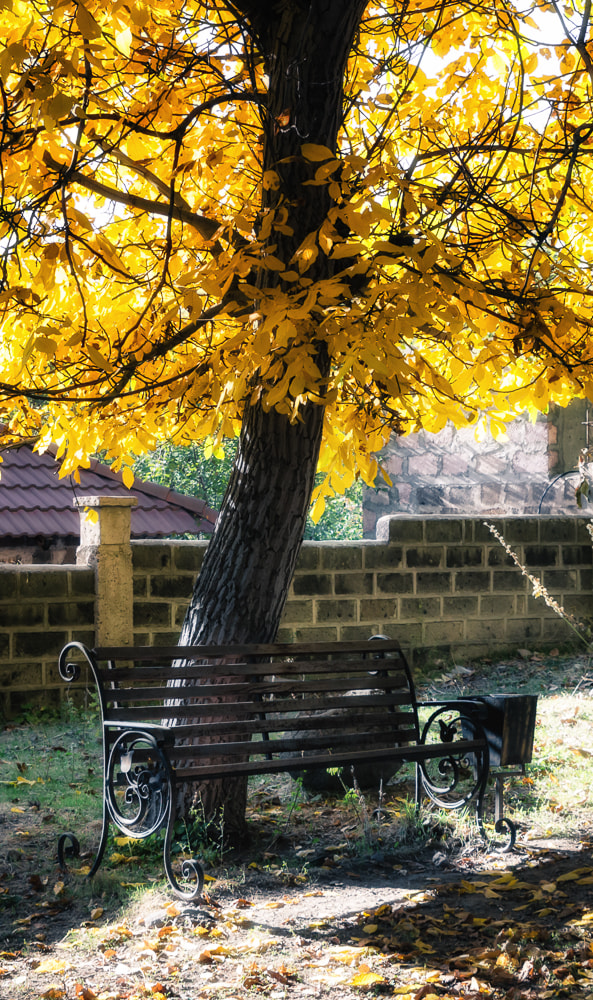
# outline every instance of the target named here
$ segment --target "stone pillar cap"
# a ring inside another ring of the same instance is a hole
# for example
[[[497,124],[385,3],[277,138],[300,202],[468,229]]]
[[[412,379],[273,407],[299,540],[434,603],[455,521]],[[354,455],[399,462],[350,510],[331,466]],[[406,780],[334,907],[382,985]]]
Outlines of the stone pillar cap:
[[[137,505],[139,500],[134,496],[123,496],[93,495],[91,496],[75,497],[72,504],[76,507],[90,507],[113,506],[132,507]]]

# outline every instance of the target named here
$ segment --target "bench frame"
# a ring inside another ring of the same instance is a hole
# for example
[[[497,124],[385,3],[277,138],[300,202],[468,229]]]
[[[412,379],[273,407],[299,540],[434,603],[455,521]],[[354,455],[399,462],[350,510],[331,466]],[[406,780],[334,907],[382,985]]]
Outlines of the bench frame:
[[[412,675],[399,643],[382,636],[363,641],[351,642],[179,647],[106,647],[93,650],[78,642],[69,642],[59,656],[59,673],[66,683],[77,680],[85,663],[96,683],[101,713],[103,744],[103,819],[100,843],[88,877],[97,873],[106,848],[110,822],[125,835],[142,840],[165,827],[164,869],[174,893],[186,901],[200,898],[204,879],[201,863],[193,857],[182,862],[180,883],[171,863],[171,847],[176,815],[176,786],[183,781],[201,782],[227,776],[265,774],[331,768],[353,769],[367,763],[415,762],[417,808],[424,794],[441,809],[459,810],[473,803],[479,829],[484,837],[483,806],[490,769],[489,739],[484,727],[486,714],[483,700],[463,698],[434,702],[417,702]],[[502,815],[502,781],[497,779],[496,830],[510,833],[507,850],[514,846],[515,826]],[[59,863],[79,854],[79,843],[74,833],[61,834],[58,844]],[[418,708],[430,715],[421,727]]]

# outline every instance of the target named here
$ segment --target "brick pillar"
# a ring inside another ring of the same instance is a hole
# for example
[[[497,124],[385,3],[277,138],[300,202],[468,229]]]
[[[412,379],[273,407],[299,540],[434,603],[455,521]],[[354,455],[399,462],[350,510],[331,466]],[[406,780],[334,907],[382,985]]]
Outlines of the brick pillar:
[[[130,542],[131,522],[131,508],[138,503],[134,496],[101,496],[77,497],[74,502],[80,513],[80,545],[77,550],[77,565],[91,565],[95,571],[95,642],[96,646],[111,645],[133,645],[133,589],[132,554]]]

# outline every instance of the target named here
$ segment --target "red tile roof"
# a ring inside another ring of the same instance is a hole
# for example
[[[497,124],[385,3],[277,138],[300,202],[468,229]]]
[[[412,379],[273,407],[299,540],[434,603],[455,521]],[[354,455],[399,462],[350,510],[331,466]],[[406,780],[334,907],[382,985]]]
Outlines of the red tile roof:
[[[74,497],[94,495],[135,496],[138,502],[131,515],[131,537],[154,538],[183,533],[212,532],[217,513],[199,498],[183,495],[160,485],[136,480],[130,491],[124,486],[120,475],[98,461],[92,461],[90,468],[80,470],[80,484],[71,476],[58,478],[59,464],[50,450],[42,454],[34,452],[30,443],[1,450],[0,477],[0,539],[45,536],[79,536],[79,513],[73,506]]]

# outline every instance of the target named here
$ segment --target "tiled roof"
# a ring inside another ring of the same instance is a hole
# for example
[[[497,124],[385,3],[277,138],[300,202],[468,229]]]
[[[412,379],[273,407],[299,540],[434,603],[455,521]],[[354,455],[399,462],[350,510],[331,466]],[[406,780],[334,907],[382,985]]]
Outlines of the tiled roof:
[[[211,532],[217,515],[203,500],[181,494],[156,484],[136,480],[131,490],[124,487],[121,476],[97,461],[92,461],[90,469],[81,469],[79,484],[70,476],[59,479],[59,463],[49,451],[43,454],[33,452],[31,443],[1,450],[0,477],[0,539],[45,536],[79,536],[79,513],[73,506],[74,497],[91,495],[132,496],[137,497],[137,507],[132,509],[131,520],[132,537],[154,538],[183,533]]]

